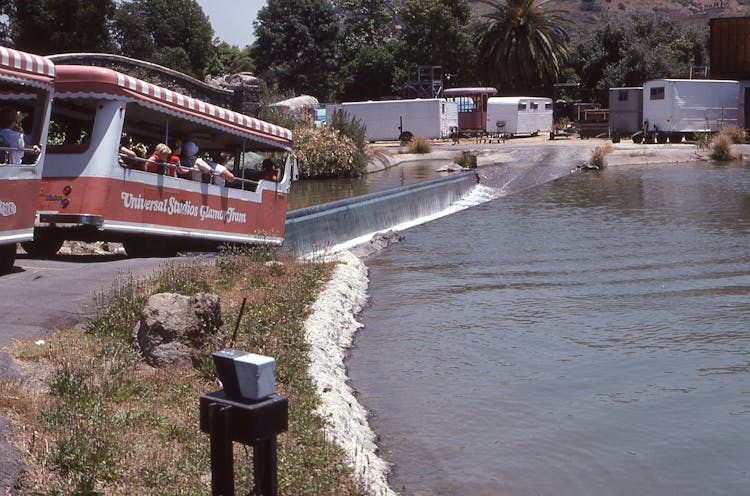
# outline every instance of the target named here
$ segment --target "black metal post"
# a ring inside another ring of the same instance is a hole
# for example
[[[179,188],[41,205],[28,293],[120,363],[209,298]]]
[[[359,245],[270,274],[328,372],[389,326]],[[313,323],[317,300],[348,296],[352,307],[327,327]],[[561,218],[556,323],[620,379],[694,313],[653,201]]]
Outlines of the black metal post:
[[[255,496],[277,496],[278,491],[277,474],[277,446],[276,437],[263,440],[253,445],[254,463]]]
[[[234,473],[232,439],[229,430],[229,419],[230,407],[212,402],[209,406],[210,438],[210,446],[212,481],[212,496],[234,496]]]

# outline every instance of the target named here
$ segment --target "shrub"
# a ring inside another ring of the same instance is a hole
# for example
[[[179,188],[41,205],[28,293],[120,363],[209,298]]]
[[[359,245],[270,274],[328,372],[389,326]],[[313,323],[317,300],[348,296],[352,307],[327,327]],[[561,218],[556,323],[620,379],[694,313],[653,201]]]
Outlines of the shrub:
[[[363,171],[365,164],[365,157],[350,138],[333,129],[325,128],[297,128],[295,135],[295,152],[299,161],[301,178],[346,177],[358,176]]]
[[[590,162],[590,166],[596,168],[600,169],[604,169],[606,165],[606,156],[611,153],[614,149],[611,145],[607,144],[607,145],[595,147],[592,151]]]
[[[710,157],[715,160],[722,161],[728,161],[737,159],[741,157],[741,154],[734,153],[732,149],[732,140],[726,134],[719,134],[711,140],[710,149]]]
[[[730,125],[725,127],[720,131],[720,135],[728,137],[732,143],[737,144],[744,144],[746,141],[746,130],[736,125]]]
[[[414,137],[408,144],[406,151],[407,153],[424,154],[432,152],[432,144],[430,140],[426,138],[422,137]]]

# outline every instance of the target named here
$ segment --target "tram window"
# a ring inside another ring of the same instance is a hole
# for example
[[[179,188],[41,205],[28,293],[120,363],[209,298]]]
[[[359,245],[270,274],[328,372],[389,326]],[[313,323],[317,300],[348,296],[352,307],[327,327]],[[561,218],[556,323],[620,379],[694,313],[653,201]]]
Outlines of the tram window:
[[[87,150],[90,142],[97,105],[96,101],[83,99],[72,99],[56,98],[52,108],[49,130],[48,147],[48,153],[81,153]]]
[[[23,147],[29,151],[34,145],[44,145],[41,141],[41,136],[43,124],[41,117],[46,98],[45,93],[26,88],[22,90],[12,85],[0,84],[0,109],[12,109],[17,112],[16,122],[12,129],[23,134]],[[34,165],[38,160],[38,155],[27,151],[22,157],[19,165]],[[4,165],[12,161],[10,151],[0,151],[0,165]],[[35,114],[38,118],[35,121]],[[6,146],[11,146],[10,142]]]

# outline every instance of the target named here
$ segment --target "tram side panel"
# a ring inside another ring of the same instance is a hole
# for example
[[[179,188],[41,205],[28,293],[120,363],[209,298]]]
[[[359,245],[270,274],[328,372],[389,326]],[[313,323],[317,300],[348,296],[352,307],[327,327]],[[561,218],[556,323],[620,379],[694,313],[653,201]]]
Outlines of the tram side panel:
[[[64,239],[128,241],[134,239],[143,241],[149,237],[172,238],[178,248],[182,245],[188,246],[190,241],[282,244],[287,196],[285,191],[279,191],[279,182],[261,180],[255,192],[231,188],[121,167],[117,157],[127,108],[124,101],[102,101],[97,106],[90,142],[82,147],[81,153],[55,153],[51,162],[40,201],[39,230],[46,233],[44,237],[54,248]],[[70,151],[62,145],[59,151]]]

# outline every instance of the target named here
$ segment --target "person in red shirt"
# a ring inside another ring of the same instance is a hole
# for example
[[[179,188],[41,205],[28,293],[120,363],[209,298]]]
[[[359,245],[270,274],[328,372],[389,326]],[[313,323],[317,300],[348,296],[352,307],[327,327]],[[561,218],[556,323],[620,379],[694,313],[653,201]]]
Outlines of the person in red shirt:
[[[172,151],[166,144],[160,143],[155,147],[153,154],[149,158],[145,166],[145,170],[148,172],[157,173],[161,175],[168,174],[166,175],[175,176],[174,168],[165,166],[167,163]]]

